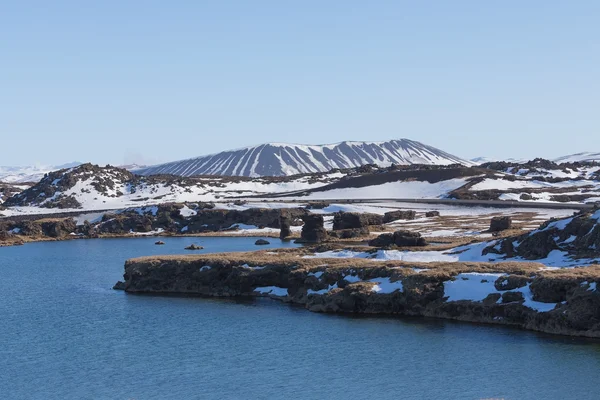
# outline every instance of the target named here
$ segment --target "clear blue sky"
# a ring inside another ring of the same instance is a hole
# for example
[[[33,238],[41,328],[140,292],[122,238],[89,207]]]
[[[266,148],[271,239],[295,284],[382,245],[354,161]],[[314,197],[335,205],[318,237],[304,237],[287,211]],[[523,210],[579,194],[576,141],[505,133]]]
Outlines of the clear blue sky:
[[[418,140],[463,157],[551,157],[587,150],[600,151],[600,1],[311,1],[229,1],[25,0],[0,2],[0,165],[55,164],[76,160],[109,163],[170,161],[263,142],[331,143],[346,140],[383,140],[406,137]]]

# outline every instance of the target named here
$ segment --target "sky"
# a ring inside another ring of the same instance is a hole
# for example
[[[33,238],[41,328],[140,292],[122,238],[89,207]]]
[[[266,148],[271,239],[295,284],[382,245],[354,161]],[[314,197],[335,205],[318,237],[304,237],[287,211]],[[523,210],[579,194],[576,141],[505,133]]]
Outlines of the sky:
[[[484,156],[495,158],[551,158],[582,151],[600,151],[600,1],[562,1],[360,1],[348,0],[262,1],[52,0],[1,1],[0,7],[0,165],[55,165],[73,161],[120,164],[137,162],[147,164],[176,160],[267,142],[319,144],[353,140],[376,141],[403,138],[417,140],[465,158]]]

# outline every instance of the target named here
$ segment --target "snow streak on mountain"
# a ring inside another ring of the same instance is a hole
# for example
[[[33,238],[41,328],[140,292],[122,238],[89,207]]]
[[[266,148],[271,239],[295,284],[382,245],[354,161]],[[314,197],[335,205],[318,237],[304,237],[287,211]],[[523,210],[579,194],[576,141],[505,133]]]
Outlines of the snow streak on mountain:
[[[553,161],[557,163],[576,162],[583,162],[600,161],[600,153],[582,152],[583,153],[578,153],[561,157],[553,160]]]
[[[383,142],[345,142],[328,145],[304,145],[273,143],[233,150],[186,160],[167,163],[134,171],[143,175],[170,174],[183,176],[204,175],[218,175],[256,177],[263,176],[286,176],[307,173],[326,172],[336,168],[352,168],[367,164],[376,164],[380,166],[416,164],[444,165],[453,164],[472,165],[472,163],[422,143],[406,139]]]

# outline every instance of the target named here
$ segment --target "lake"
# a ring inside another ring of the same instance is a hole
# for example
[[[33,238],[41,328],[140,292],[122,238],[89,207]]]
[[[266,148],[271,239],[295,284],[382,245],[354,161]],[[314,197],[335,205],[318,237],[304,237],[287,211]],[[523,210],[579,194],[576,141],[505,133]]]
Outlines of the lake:
[[[154,246],[156,238],[104,239],[33,243],[17,247],[0,248],[0,399],[452,399],[504,398],[509,399],[598,399],[596,382],[600,371],[600,341],[545,335],[508,328],[427,319],[354,317],[318,314],[271,300],[230,300],[132,295],[110,289],[122,277],[124,260],[132,257],[161,254],[190,254],[182,249],[193,242],[205,247],[204,252],[256,250],[255,238],[163,238],[165,246]],[[273,243],[259,249],[295,245],[268,238]]]

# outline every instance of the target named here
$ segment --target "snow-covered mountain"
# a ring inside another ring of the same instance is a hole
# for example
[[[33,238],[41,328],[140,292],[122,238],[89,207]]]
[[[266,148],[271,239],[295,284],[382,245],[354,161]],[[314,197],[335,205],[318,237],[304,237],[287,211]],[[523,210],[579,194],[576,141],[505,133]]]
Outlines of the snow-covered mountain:
[[[22,166],[18,167],[10,166],[0,166],[0,182],[12,183],[39,182],[44,176],[44,175],[50,172],[66,168],[70,168],[81,164],[79,161],[57,166]]]
[[[565,156],[554,159],[553,161],[557,163],[580,162],[588,162],[595,161],[600,162],[600,152],[595,153],[591,152],[581,152],[583,153],[578,153]]]
[[[191,159],[167,163],[134,171],[142,175],[170,174],[182,176],[207,175],[242,176],[250,177],[269,176],[286,176],[307,173],[326,172],[336,168],[342,169],[357,167],[368,164],[375,164],[381,166],[418,164],[441,165],[455,164],[472,165],[472,163],[430,146],[406,138],[384,142],[345,142],[327,145],[305,145],[276,143],[264,144]]]

